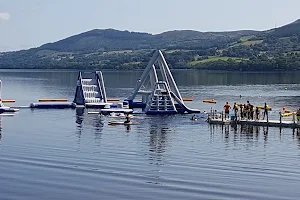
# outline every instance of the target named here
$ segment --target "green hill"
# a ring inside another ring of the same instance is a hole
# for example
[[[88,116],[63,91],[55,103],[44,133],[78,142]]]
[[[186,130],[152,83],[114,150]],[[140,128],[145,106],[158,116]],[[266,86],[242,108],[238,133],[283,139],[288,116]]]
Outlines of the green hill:
[[[271,35],[279,37],[289,37],[295,35],[300,35],[300,19],[294,22],[287,25],[283,26],[279,28],[275,28],[269,31],[267,31],[266,35]]]
[[[171,31],[155,35],[145,33],[122,31],[111,29],[105,29],[103,30],[97,29],[90,31],[73,36],[53,43],[49,43],[41,46],[36,50],[48,50],[64,52],[84,52],[105,51],[128,50],[150,49],[161,48],[176,48],[176,45],[183,46],[188,43],[197,43],[201,42],[203,46],[207,43],[212,41],[225,42],[236,39],[241,36],[256,34],[256,31],[243,31],[212,33],[204,33],[196,31],[186,30],[175,31]],[[187,45],[186,48],[190,48]]]
[[[298,52],[300,52],[300,19],[290,24],[275,29],[263,31],[255,31],[249,30],[222,32],[201,32],[190,30],[178,30],[170,31],[159,34],[153,34],[136,32],[122,31],[111,29],[96,29],[66,38],[57,42],[45,44],[39,47],[21,51],[0,53],[0,68],[67,68],[90,69],[129,69],[144,68],[149,60],[154,49],[163,49],[171,68],[221,69],[232,70],[271,70],[300,69],[300,57]]]

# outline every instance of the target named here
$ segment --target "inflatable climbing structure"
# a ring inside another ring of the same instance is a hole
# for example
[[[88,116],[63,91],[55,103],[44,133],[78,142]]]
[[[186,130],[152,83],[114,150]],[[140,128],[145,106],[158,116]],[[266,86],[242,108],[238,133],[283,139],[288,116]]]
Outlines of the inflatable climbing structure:
[[[97,71],[95,72],[79,72],[76,89],[74,101],[72,101],[78,105],[83,105],[86,107],[104,108],[108,104],[106,94],[104,83],[103,76],[101,71]]]
[[[136,86],[130,97],[126,100],[131,108],[143,108],[146,114],[166,114],[189,113],[199,113],[201,110],[192,109],[188,108],[184,103],[175,81],[161,51],[157,50],[154,54],[140,78],[137,82]],[[136,100],[138,97],[141,101]]]

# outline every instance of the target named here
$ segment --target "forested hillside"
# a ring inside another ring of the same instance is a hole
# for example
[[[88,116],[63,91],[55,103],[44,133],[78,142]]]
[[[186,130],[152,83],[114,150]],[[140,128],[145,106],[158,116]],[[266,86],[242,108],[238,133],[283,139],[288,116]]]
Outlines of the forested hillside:
[[[292,23],[276,29],[264,31],[243,31],[221,32],[201,32],[188,30],[174,31],[170,31],[155,35],[144,33],[121,31],[110,29],[102,30],[96,29],[67,38],[57,42],[45,44],[40,47],[21,51],[0,53],[0,68],[53,68],[100,69],[124,69],[124,70],[144,68],[152,55],[153,50],[158,49],[162,49],[166,57],[168,62],[172,68],[184,68],[217,70],[221,69],[230,70],[296,70],[300,69],[300,19]]]

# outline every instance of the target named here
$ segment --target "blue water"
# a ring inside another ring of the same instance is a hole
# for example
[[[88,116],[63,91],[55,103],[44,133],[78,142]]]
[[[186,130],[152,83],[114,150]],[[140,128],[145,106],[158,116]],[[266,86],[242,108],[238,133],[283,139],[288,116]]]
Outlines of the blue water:
[[[165,117],[149,117],[141,114],[134,120],[140,122],[140,125],[127,127],[121,126],[109,126],[107,122],[113,119],[90,114],[87,109],[42,110],[25,108],[13,116],[1,116],[0,163],[0,199],[59,199],[213,199],[299,199],[300,169],[300,134],[297,130],[261,127],[249,127],[211,126],[206,123],[204,117],[197,121],[189,121],[190,115],[181,115]],[[209,73],[207,80],[189,79],[186,77],[195,76],[195,72],[173,72],[183,97],[195,96],[195,101],[188,103],[190,107],[208,111],[212,109],[222,110],[226,101],[244,103],[248,100],[255,105],[262,105],[265,101],[272,107],[271,118],[278,119],[280,108],[297,109],[300,105],[299,91],[300,83],[284,74],[285,79],[278,79],[278,74],[259,74],[265,78],[256,80],[257,74],[245,74],[241,82],[223,81],[228,74],[216,73]],[[66,98],[72,101],[75,92],[77,72],[1,71],[0,76],[3,84],[2,99],[16,99],[15,105],[24,106],[43,98]],[[141,72],[103,72],[108,96],[113,97],[126,98],[132,90]],[[215,98],[217,105],[203,103],[202,100]],[[199,77],[203,77],[203,72],[197,72]]]

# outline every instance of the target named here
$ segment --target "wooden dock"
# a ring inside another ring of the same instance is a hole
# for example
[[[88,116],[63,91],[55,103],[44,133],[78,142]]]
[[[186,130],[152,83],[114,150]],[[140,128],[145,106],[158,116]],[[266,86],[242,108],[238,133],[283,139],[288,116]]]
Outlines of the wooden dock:
[[[263,126],[276,127],[297,128],[300,128],[300,124],[296,123],[292,121],[281,121],[280,123],[280,120],[268,120],[270,121],[264,120],[232,120],[228,119],[224,120],[220,119],[210,119],[207,121],[211,124],[228,125],[233,125],[237,124],[244,125]]]
[[[283,118],[280,111],[279,115],[280,114],[279,120],[268,120],[257,119],[253,120],[249,119],[242,119],[239,117],[234,117],[234,119],[232,119],[224,118],[224,113],[222,112],[221,114],[217,114],[213,113],[210,115],[209,116],[207,120],[209,124],[229,125],[245,125],[260,126],[275,127],[294,128],[300,128],[300,123],[297,122],[295,115],[293,117],[291,120],[283,120]]]

